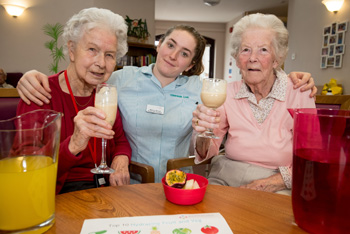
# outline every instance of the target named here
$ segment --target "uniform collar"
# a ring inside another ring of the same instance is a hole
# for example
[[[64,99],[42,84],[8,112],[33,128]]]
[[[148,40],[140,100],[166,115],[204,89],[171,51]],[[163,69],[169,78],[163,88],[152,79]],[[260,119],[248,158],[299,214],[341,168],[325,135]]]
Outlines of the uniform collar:
[[[270,97],[280,101],[285,101],[286,92],[287,88],[287,78],[288,80],[286,73],[281,69],[277,70],[276,71],[276,77],[277,77],[270,92],[266,98]],[[254,95],[249,89],[247,85],[246,85],[243,80],[243,84],[241,85],[240,89],[234,98],[236,99],[247,98],[254,96]]]
[[[154,76],[153,71],[152,73],[155,64],[150,64],[149,66],[145,66],[141,68],[141,72],[147,77],[149,78],[156,84],[160,87],[161,87],[161,85],[158,79]],[[163,88],[168,89],[174,89],[180,87],[188,82],[189,78],[188,76],[180,75],[176,78],[177,79],[165,87]]]

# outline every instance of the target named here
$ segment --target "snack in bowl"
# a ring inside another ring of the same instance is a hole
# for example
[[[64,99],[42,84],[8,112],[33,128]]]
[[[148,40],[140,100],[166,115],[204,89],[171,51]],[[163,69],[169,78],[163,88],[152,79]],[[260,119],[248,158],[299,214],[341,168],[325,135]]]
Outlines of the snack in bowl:
[[[166,173],[165,177],[165,181],[167,185],[176,188],[183,188],[185,185],[187,180],[186,173],[180,170],[178,170],[174,169],[176,170],[171,170]]]
[[[171,202],[178,205],[193,205],[198,203],[202,201],[204,197],[208,183],[208,180],[204,177],[200,175],[188,173],[186,173],[186,181],[190,181],[188,185],[189,187],[191,183],[195,184],[194,180],[195,181],[196,181],[199,187],[199,188],[194,189],[192,184],[192,189],[176,188],[170,186],[166,183],[165,176],[162,179],[162,183],[166,199]],[[187,182],[183,185],[186,186]]]
[[[200,188],[197,181],[193,179],[189,179],[191,180],[187,180],[185,186],[184,185],[183,189],[195,189]]]

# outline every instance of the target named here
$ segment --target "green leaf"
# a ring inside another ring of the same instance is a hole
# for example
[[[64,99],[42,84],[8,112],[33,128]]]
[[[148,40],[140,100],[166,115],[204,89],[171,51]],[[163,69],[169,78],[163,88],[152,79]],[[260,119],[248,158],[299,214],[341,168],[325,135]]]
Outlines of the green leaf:
[[[50,64],[49,69],[49,71],[54,73],[55,74],[56,74],[58,69],[57,65],[53,64]]]
[[[49,41],[45,43],[45,48],[48,48],[51,52],[55,46],[55,41]]]
[[[66,59],[64,58],[63,47],[59,47],[58,45],[58,41],[59,37],[63,34],[64,28],[63,24],[57,23],[55,24],[45,24],[42,29],[43,30],[45,35],[46,35],[50,37],[52,39],[44,44],[45,48],[49,49],[51,53],[51,56],[53,60],[53,62],[49,67],[50,71],[56,73],[57,74],[59,61]]]
[[[63,59],[64,61],[65,59],[63,51],[63,47],[59,47],[61,48],[58,48],[56,52],[57,54],[57,60],[60,61]]]

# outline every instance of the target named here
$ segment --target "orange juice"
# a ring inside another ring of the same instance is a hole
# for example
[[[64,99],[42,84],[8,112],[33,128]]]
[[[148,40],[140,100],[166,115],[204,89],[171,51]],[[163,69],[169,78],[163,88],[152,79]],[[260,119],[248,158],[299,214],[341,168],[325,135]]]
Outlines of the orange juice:
[[[55,194],[57,167],[57,162],[53,163],[52,158],[45,156],[19,156],[21,157],[7,158],[0,161],[0,179],[1,183],[0,192],[0,230],[13,230],[22,229],[35,226],[44,222],[49,219],[54,215],[55,207]]]

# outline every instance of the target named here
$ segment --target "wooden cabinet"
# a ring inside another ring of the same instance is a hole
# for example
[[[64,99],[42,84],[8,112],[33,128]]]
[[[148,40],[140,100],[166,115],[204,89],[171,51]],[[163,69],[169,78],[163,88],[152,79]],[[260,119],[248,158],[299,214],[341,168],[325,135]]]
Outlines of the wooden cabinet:
[[[156,53],[156,48],[154,45],[150,44],[137,43],[133,42],[128,42],[128,44],[129,48],[127,53],[121,60],[121,61],[117,63],[116,69],[120,69],[124,66],[146,66],[152,63],[155,63],[156,57],[157,51]]]
[[[350,95],[316,95],[316,107],[319,108],[329,108],[333,109],[350,110]]]

